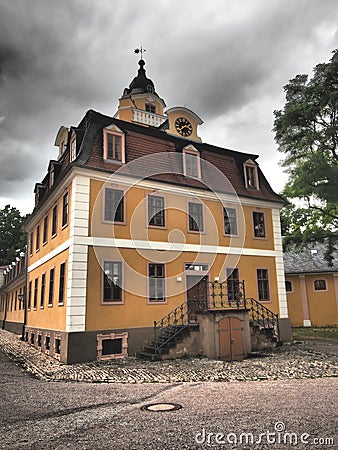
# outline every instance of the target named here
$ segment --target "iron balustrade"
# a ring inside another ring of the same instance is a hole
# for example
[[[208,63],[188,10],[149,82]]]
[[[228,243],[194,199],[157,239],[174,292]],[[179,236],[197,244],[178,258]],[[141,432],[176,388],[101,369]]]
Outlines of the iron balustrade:
[[[221,310],[248,310],[250,320],[261,328],[270,329],[274,337],[279,341],[279,332],[278,315],[272,312],[258,301],[253,298],[247,298],[245,294],[245,285],[244,281],[228,280],[221,282],[211,282],[203,279],[195,288],[193,297],[188,296],[187,301],[181,304],[158,321],[154,321],[155,353],[159,355],[169,347],[169,343],[190,325],[197,323],[197,314],[209,311]]]
[[[271,311],[254,298],[247,298],[246,301],[248,306],[249,312],[249,318],[252,322],[256,324],[262,328],[269,329],[271,330],[273,335],[277,340],[279,342],[280,335],[279,326],[278,314],[276,314]]]

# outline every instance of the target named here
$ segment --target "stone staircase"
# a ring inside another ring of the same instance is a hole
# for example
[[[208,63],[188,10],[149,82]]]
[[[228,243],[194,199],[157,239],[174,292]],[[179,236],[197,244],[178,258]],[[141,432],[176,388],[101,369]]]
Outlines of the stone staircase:
[[[137,352],[137,356],[141,358],[154,361],[163,359],[174,352],[172,352],[178,345],[183,343],[190,335],[192,330],[198,331],[199,325],[195,319],[196,313],[205,314],[211,312],[215,313],[219,312],[239,310],[248,311],[249,315],[251,346],[253,351],[278,345],[280,340],[279,336],[278,315],[274,314],[267,308],[254,298],[246,298],[244,292],[244,282],[239,282],[235,291],[238,295],[229,299],[226,294],[227,290],[226,282],[221,283],[217,282],[209,282],[209,289],[205,289],[204,292],[211,292],[210,297],[207,302],[205,298],[194,300],[193,308],[194,312],[194,319],[191,323],[191,314],[189,315],[189,301],[183,303],[158,321],[154,322],[154,340],[146,344],[142,350]]]

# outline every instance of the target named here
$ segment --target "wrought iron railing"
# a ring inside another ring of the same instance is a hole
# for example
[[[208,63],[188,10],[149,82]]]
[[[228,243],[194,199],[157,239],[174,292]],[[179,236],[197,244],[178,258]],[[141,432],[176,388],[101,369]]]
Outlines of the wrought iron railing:
[[[247,298],[246,300],[247,306],[249,310],[249,319],[255,323],[262,328],[270,329],[274,337],[279,341],[280,334],[279,329],[279,325],[278,314],[276,314],[271,311],[254,298]]]
[[[180,334],[190,325],[197,323],[197,314],[202,312],[218,310],[227,310],[231,309],[244,310],[249,310],[249,319],[262,328],[270,329],[274,337],[279,341],[279,332],[278,315],[272,312],[258,301],[253,298],[246,298],[244,281],[233,280],[229,280],[222,282],[209,282],[204,280],[197,285],[193,297],[188,297],[187,301],[177,307],[159,320],[154,322],[155,354],[161,354],[164,350],[168,348],[169,344],[176,336]]]
[[[154,321],[155,352],[155,354],[161,354],[164,348],[166,348],[171,340],[180,333],[188,326],[188,306],[186,302],[184,302],[159,320],[160,321]]]
[[[206,292],[208,300],[208,309],[246,309],[246,305],[245,288],[244,281],[234,280],[229,280],[222,282],[206,282]]]

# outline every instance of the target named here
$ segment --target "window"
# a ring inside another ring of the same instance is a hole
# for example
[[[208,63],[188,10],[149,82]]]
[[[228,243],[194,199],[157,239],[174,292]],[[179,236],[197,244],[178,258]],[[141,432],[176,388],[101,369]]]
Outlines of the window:
[[[53,268],[51,269],[50,270],[49,287],[48,305],[48,306],[52,306],[53,305],[54,289],[54,283],[55,269]]]
[[[145,111],[155,114],[156,112],[156,106],[148,103],[146,103],[145,106]]]
[[[68,192],[63,196],[62,209],[62,227],[66,226],[68,223],[68,210],[69,196]]]
[[[43,226],[43,244],[47,243],[48,237],[48,215],[44,217]]]
[[[201,178],[200,163],[200,157],[198,152],[195,153],[184,151],[183,155],[184,159],[184,175],[196,178]]]
[[[203,208],[202,204],[198,203],[193,203],[189,202],[189,231],[194,231],[198,232],[203,231]]]
[[[77,138],[73,137],[70,143],[70,160],[71,162],[75,160],[76,158],[76,139]]]
[[[30,247],[30,256],[34,255],[33,254],[34,240],[34,234],[32,231],[30,234],[29,249]]]
[[[53,208],[52,213],[52,236],[55,236],[57,233],[57,206],[56,204]]]
[[[124,222],[124,192],[121,190],[106,188],[105,191],[105,199],[104,220],[107,221],[120,222]]]
[[[236,235],[238,234],[237,227],[237,220],[236,209],[234,208],[228,208],[224,207],[223,209],[224,221],[224,233],[227,235]]]
[[[38,290],[38,278],[36,278],[34,282],[34,293],[33,304],[33,308],[36,309],[37,307]]]
[[[127,350],[128,348],[128,341],[127,343],[128,336],[128,332],[125,332],[117,334],[115,333],[107,334],[97,334],[97,348],[98,360],[107,360],[117,358],[122,358],[128,356]]]
[[[40,308],[44,308],[45,290],[46,276],[45,272],[43,275],[42,273],[41,284],[40,302]]]
[[[165,287],[164,268],[164,264],[154,264],[150,263],[149,266],[149,302],[165,302]]]
[[[104,263],[104,287],[103,302],[122,302],[122,262],[106,261]]]
[[[326,281],[325,279],[318,279],[314,281],[314,290],[317,291],[323,291],[327,290],[327,286]]]
[[[235,301],[239,301],[240,300],[239,279],[239,272],[238,268],[228,268],[226,269],[227,277],[227,291],[228,301],[230,302]]]
[[[54,166],[52,166],[50,170],[49,179],[49,188],[53,188],[52,187],[54,184],[54,180],[55,176],[54,171]]]
[[[254,232],[254,236],[260,238],[266,238],[265,225],[264,213],[260,212],[253,212],[253,218]]]
[[[31,309],[31,305],[32,293],[32,281],[30,281],[29,284],[28,292],[28,296],[27,309]]]
[[[266,269],[257,269],[257,274],[258,294],[259,300],[264,301],[268,301],[270,298],[269,291],[269,287],[268,270]]]
[[[47,353],[49,353],[50,347],[50,335],[46,335],[45,338],[45,349]]]
[[[123,134],[106,130],[104,130],[104,159],[115,162],[120,162],[125,163],[124,148],[124,138]]]
[[[37,225],[36,232],[36,251],[38,251],[40,246],[40,225]]]
[[[60,265],[60,269],[59,288],[59,298],[58,302],[59,304],[63,304],[64,300],[65,284],[65,272],[66,264],[65,262]]]
[[[258,183],[257,166],[252,162],[253,163],[244,164],[245,182],[247,188],[254,189],[258,189]]]
[[[285,284],[286,293],[287,292],[292,292],[293,290],[293,286],[291,281],[287,281],[286,279]]]
[[[164,206],[164,198],[159,196],[148,195],[148,221],[149,225],[156,226],[164,227],[165,225]]]
[[[60,355],[61,345],[61,339],[59,338],[55,338],[54,343],[54,347],[55,355]]]

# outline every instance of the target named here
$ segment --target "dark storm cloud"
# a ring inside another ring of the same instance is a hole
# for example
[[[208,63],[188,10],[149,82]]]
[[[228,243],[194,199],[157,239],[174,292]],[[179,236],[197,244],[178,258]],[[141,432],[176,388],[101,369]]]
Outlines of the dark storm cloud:
[[[60,125],[77,125],[89,107],[111,115],[116,112],[118,97],[136,74],[138,56],[131,54],[136,46],[142,45],[148,50],[145,54],[147,74],[154,80],[158,92],[169,106],[185,105],[196,111],[205,121],[204,130],[212,131],[212,141],[225,146],[232,145],[243,150],[256,151],[256,148],[241,148],[251,142],[259,142],[258,152],[268,161],[271,150],[272,111],[279,107],[283,92],[282,87],[288,80],[299,72],[310,71],[315,64],[329,59],[331,50],[338,46],[336,18],[338,10],[335,0],[300,0],[296,2],[289,0],[242,0],[212,0],[208,2],[135,0],[123,1],[95,0],[0,0],[0,197],[21,201],[23,196],[32,203],[32,190],[35,183],[43,178],[49,159],[56,157],[54,139]],[[14,179],[22,183],[15,186]]]

